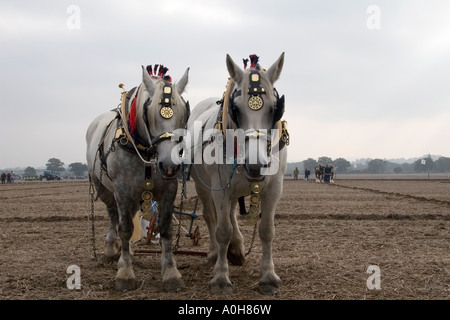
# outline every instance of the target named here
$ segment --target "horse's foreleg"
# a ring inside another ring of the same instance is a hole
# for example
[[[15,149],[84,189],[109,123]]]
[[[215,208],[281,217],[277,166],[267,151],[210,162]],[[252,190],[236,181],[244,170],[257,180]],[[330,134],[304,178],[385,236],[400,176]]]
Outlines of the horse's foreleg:
[[[213,199],[217,212],[217,222],[218,222],[215,234],[218,246],[218,251],[217,260],[214,269],[214,276],[209,285],[211,292],[218,294],[228,294],[232,293],[232,285],[229,279],[227,257],[228,248],[233,234],[233,229],[230,217],[230,203],[229,199],[223,199],[224,195],[223,193],[213,193]]]
[[[161,270],[162,274],[162,280],[165,291],[175,291],[180,289],[185,286],[181,275],[176,266],[176,262],[173,256],[172,247],[172,216],[171,203],[160,202],[158,209],[160,217],[159,228],[162,245]]]
[[[134,228],[132,220],[134,216],[129,209],[119,208],[119,224],[118,233],[121,240],[121,255],[119,259],[118,266],[118,271],[116,277],[116,290],[121,291],[125,291],[134,290],[136,287],[135,275],[132,266],[132,262],[130,252],[130,241]]]
[[[259,233],[262,245],[262,256],[260,269],[261,271],[261,276],[259,282],[259,287],[258,289],[260,293],[267,294],[276,292],[281,284],[281,281],[275,272],[274,267],[272,253],[272,242],[275,234],[274,219],[275,208],[277,202],[276,198],[270,197],[268,200],[263,197],[263,201],[261,203],[261,220],[259,228]]]

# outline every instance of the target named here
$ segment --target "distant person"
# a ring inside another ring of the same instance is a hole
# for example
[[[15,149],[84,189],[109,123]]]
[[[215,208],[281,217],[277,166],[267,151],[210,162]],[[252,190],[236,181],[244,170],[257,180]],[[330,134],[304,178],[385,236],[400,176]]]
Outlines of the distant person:
[[[307,180],[308,182],[310,175],[310,171],[311,170],[307,169],[305,171],[305,180]]]
[[[11,183],[11,173],[9,173],[6,175],[7,181],[7,183]]]
[[[332,167],[331,165],[327,164],[324,171],[324,182],[326,183],[330,183],[331,179]]]
[[[299,171],[300,170],[296,167],[293,172],[294,176],[294,180],[298,180]]]
[[[1,183],[4,184],[6,183],[6,174],[3,172],[1,175]]]

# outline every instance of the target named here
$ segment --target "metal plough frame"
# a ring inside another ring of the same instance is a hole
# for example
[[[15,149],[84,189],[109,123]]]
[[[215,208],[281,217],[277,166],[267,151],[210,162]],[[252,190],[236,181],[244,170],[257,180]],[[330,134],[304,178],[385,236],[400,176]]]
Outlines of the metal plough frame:
[[[186,232],[186,237],[192,238],[194,246],[198,245],[198,242],[200,238],[200,233],[198,225],[193,232],[193,222],[198,216],[196,212],[197,207],[199,198],[197,197],[192,213],[183,212],[183,197],[186,197],[185,183],[186,183],[183,173],[183,185],[181,193],[181,198],[179,210],[173,209],[172,213],[173,219],[178,225],[178,230],[176,236],[176,242],[174,246],[173,253],[176,254],[182,254],[197,255],[206,256],[207,252],[200,251],[180,250],[179,247],[179,242],[180,238],[181,228]],[[152,235],[156,233],[158,216],[156,211],[153,215],[147,230],[147,239],[146,243],[149,244],[151,240]],[[135,249],[133,251],[136,256],[158,253],[161,253],[161,250],[151,249]],[[181,216],[188,216],[191,220],[190,224],[189,231],[182,227],[181,221],[176,218],[174,214]]]

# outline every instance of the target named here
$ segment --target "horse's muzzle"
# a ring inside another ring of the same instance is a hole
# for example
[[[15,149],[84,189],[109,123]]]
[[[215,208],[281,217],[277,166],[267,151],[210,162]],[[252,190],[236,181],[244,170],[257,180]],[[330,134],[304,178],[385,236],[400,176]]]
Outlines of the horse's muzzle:
[[[244,171],[248,180],[254,182],[258,182],[264,180],[265,176],[261,174],[261,169],[265,167],[267,167],[267,165],[254,164],[250,164],[246,163],[244,166]]]
[[[159,170],[164,180],[165,179],[173,179],[177,178],[179,172],[181,167],[181,165],[175,165],[173,164],[167,165],[162,162],[159,162],[158,165]]]

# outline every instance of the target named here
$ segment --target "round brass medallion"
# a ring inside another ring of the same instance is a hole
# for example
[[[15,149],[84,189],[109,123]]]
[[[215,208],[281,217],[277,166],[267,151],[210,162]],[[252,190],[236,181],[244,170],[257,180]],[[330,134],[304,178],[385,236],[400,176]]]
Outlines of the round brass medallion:
[[[141,211],[144,212],[149,212],[151,208],[152,204],[149,202],[143,202],[141,205]]]
[[[249,215],[252,216],[256,216],[259,212],[258,213],[259,209],[257,206],[250,206],[249,209]]]
[[[145,201],[151,201],[153,198],[153,194],[149,191],[144,191],[142,195],[142,199]]]
[[[146,179],[144,183],[144,188],[148,190],[152,190],[154,186],[153,180],[149,179]]]
[[[173,115],[174,114],[172,108],[168,107],[163,107],[162,109],[161,107],[160,113],[162,117],[166,119],[170,119]]]
[[[255,206],[260,204],[260,198],[259,194],[255,194],[251,195],[250,199],[250,203],[251,205],[255,205]]]
[[[262,108],[264,103],[262,98],[259,96],[258,95],[254,95],[249,98],[248,103],[249,108],[256,111]]]
[[[261,190],[261,189],[260,185],[256,182],[255,182],[253,183],[252,183],[250,187],[252,193],[253,192],[254,194],[258,194]]]

